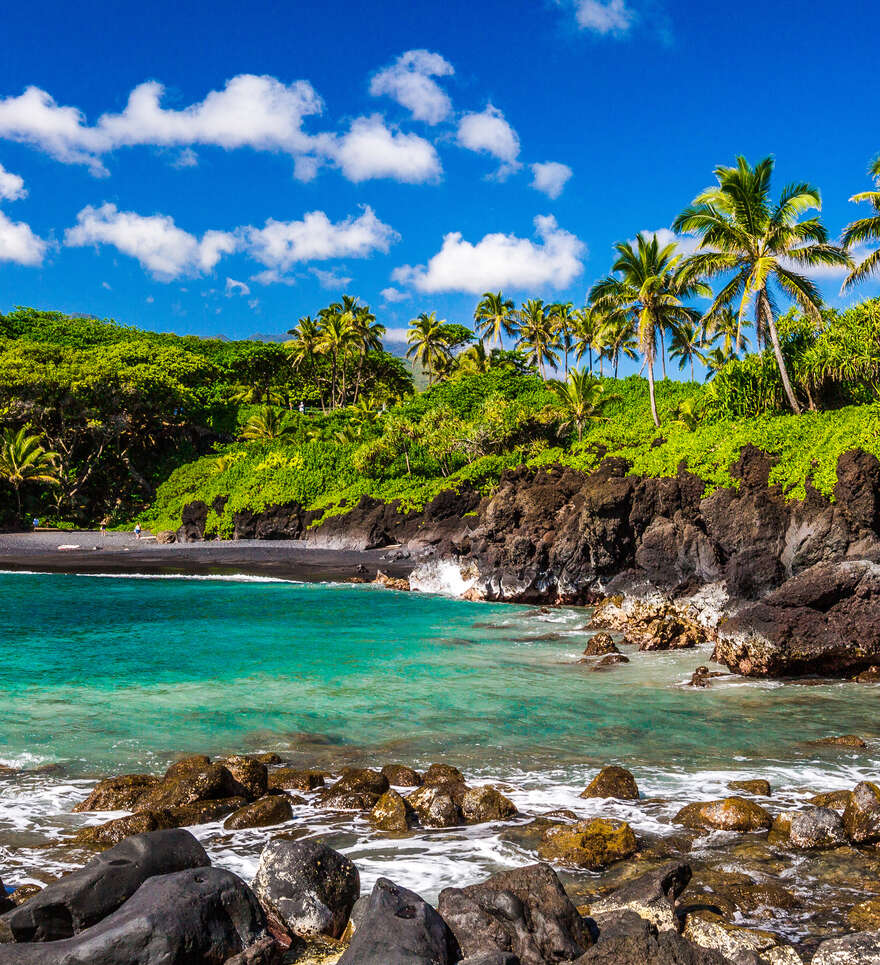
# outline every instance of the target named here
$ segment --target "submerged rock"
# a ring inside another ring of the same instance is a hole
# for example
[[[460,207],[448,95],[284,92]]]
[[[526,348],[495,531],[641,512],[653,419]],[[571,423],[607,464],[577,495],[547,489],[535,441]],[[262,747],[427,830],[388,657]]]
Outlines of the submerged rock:
[[[880,897],[875,897],[861,902],[853,907],[847,914],[847,922],[859,931],[867,931],[880,930]]]
[[[582,954],[591,942],[587,926],[566,894],[556,874],[547,865],[537,864],[498,873],[480,883],[462,888],[446,888],[439,895],[438,910],[454,934],[462,955],[466,958],[491,951],[516,955],[522,965],[569,961]]]
[[[680,810],[673,819],[674,823],[681,824],[694,830],[709,829],[743,832],[769,830],[772,824],[772,816],[763,808],[754,802],[735,796],[721,800],[689,804]]]
[[[635,779],[631,772],[624,768],[616,765],[611,765],[602,768],[598,774],[594,777],[585,790],[580,793],[579,797],[584,799],[597,798],[614,798],[622,800],[639,800],[639,791]]]
[[[769,797],[771,794],[771,787],[768,781],[763,779],[754,779],[750,780],[737,780],[728,783],[728,787],[732,790],[739,790],[759,796]]]
[[[616,862],[632,856],[637,851],[637,841],[629,824],[622,821],[596,818],[591,820],[578,822],[572,825],[559,825],[550,827],[544,834],[538,849],[539,856],[543,859],[592,870],[600,870]]]
[[[815,746],[834,746],[855,749],[865,749],[867,746],[866,742],[860,737],[856,735],[844,735],[828,737],[809,742]]]
[[[293,933],[304,936],[323,935],[338,939],[344,930],[353,906],[360,893],[360,880],[358,870],[349,859],[327,846],[315,840],[296,841],[280,837],[270,841],[263,849],[253,888],[262,901],[276,912]]]

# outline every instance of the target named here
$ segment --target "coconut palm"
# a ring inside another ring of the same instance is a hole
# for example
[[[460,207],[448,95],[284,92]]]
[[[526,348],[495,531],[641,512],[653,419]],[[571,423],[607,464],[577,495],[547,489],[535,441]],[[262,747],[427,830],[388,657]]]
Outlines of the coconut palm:
[[[292,433],[295,429],[295,424],[290,420],[289,416],[278,409],[270,406],[264,406],[252,414],[244,425],[241,435],[242,440],[268,440],[282,438]]]
[[[722,370],[725,365],[730,361],[737,358],[735,350],[726,353],[722,348],[716,347],[708,352],[704,353],[704,363],[707,369],[706,378],[707,381],[711,379]]]
[[[532,299],[525,302],[517,314],[519,322],[519,338],[517,345],[538,368],[543,379],[545,375],[545,363],[549,363],[555,367],[559,361],[559,355],[555,350],[559,345],[558,337],[542,300]]]
[[[417,360],[428,374],[429,386],[433,381],[435,376],[443,367],[450,355],[443,333],[443,322],[437,319],[435,311],[421,313],[417,318],[410,321],[407,336],[408,347],[406,357],[412,359],[413,367]]]
[[[554,303],[547,307],[547,314],[559,344],[563,351],[564,367],[564,372],[567,379],[569,369],[568,360],[574,344],[573,338],[574,332],[573,303]]]
[[[618,395],[606,392],[605,385],[592,377],[589,373],[572,370],[565,382],[552,382],[551,386],[558,397],[558,404],[557,408],[561,418],[559,425],[560,431],[574,426],[577,433],[578,441],[582,441],[584,428],[592,421],[604,420],[603,412],[610,402],[619,399]]]
[[[39,436],[30,434],[28,427],[23,427],[16,431],[10,428],[4,429],[0,439],[0,477],[6,480],[12,487],[16,495],[17,516],[21,520],[22,512],[21,489],[26,484],[39,484],[58,485],[60,481],[57,461],[59,457],[57,453],[45,449]]]
[[[488,340],[490,344],[497,343],[499,347],[503,344],[502,339],[504,334],[510,336],[516,333],[516,318],[513,301],[504,298],[501,292],[494,293],[486,292],[476,307],[474,314],[475,327],[481,338]]]
[[[685,277],[707,279],[733,275],[719,290],[707,316],[723,305],[739,302],[738,334],[748,306],[754,302],[756,332],[760,341],[765,332],[769,335],[786,396],[794,413],[802,411],[791,385],[776,327],[775,288],[797,303],[808,317],[820,322],[821,295],[815,283],[795,268],[851,266],[852,262],[845,250],[828,242],[827,232],[817,215],[801,221],[803,213],[822,210],[819,190],[806,182],[785,186],[777,203],[769,198],[774,159],[766,158],[753,167],[741,156],[734,167],[717,167],[714,172],[718,183],[702,192],[676,220],[672,229],[699,237],[700,249],[688,259],[682,271]]]
[[[319,312],[321,320],[320,331],[319,350],[331,358],[331,390],[330,395],[331,409],[344,402],[345,388],[345,357],[355,341],[356,335],[354,324],[353,308],[335,303]],[[343,373],[340,387],[340,369]]]
[[[678,324],[672,331],[669,354],[671,359],[678,360],[679,370],[683,370],[686,365],[690,365],[690,380],[695,381],[694,360],[705,361],[701,351],[702,341],[702,334],[699,326],[693,322],[686,320]]]
[[[854,221],[845,227],[842,238],[842,244],[848,249],[854,244],[872,241],[880,241],[880,156],[871,165],[870,174],[874,178],[876,190],[859,193],[851,197],[849,201],[857,203],[867,202],[873,209],[872,215]],[[853,267],[844,282],[843,289],[845,290],[855,284],[866,279],[880,271],[880,247],[878,247],[859,264]]]
[[[463,373],[470,374],[485,374],[491,369],[497,349],[487,353],[484,340],[480,340],[469,348],[458,357],[457,362],[458,370]]]
[[[738,335],[741,350],[747,352],[751,346],[750,339],[740,330],[738,316],[733,312],[729,305],[723,305],[710,315],[705,316],[702,320],[702,327],[701,348],[714,345],[720,341],[723,352],[729,356],[735,355],[735,347]]]
[[[626,317],[637,331],[640,350],[643,354],[648,376],[651,415],[656,426],[660,426],[655,397],[654,372],[658,333],[684,321],[696,322],[700,313],[685,305],[683,300],[709,291],[701,281],[682,279],[679,270],[680,259],[675,242],[661,246],[656,234],[650,237],[640,234],[635,242],[620,242],[615,246],[618,256],[612,267],[612,274],[594,285],[590,293],[590,299],[608,310],[610,323]]]
[[[383,347],[383,338],[386,332],[385,326],[377,322],[375,316],[367,306],[361,306],[356,308],[353,314],[353,344],[358,353],[358,363],[356,375],[353,402],[357,404],[360,394],[363,376],[363,371],[367,354],[372,351],[381,351]]]
[[[579,363],[587,356],[590,375],[593,371],[593,357],[598,345],[598,334],[605,319],[603,313],[588,303],[583,309],[578,309],[572,312],[575,357]]]
[[[631,359],[635,359],[637,354],[638,342],[631,318],[626,314],[607,317],[599,333],[604,357],[613,363],[613,377],[618,378],[619,363],[622,356]]]

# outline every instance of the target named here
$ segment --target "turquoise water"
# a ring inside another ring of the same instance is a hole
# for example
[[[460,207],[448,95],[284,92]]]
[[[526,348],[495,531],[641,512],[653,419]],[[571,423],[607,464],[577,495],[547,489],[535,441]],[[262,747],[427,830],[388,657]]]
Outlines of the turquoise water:
[[[735,681],[700,690],[680,686],[705,654],[631,654],[632,664],[595,674],[575,662],[586,640],[587,611],[565,610],[542,614],[529,608],[470,603],[424,594],[400,594],[371,587],[205,579],[144,579],[46,575],[0,575],[0,630],[4,642],[0,681],[4,726],[0,735],[0,759],[63,761],[77,775],[165,759],[177,753],[293,749],[328,759],[354,754],[425,761],[441,755],[496,770],[533,769],[619,760],[672,772],[728,767],[734,759],[782,763],[805,758],[804,740],[833,733],[873,733],[876,726],[875,690],[845,683],[814,687]]]

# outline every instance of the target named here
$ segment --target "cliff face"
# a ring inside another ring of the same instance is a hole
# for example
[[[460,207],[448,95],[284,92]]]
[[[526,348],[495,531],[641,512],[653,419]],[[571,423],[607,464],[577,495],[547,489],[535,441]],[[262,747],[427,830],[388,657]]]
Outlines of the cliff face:
[[[708,584],[722,586],[735,620],[721,626],[716,655],[739,673],[831,672],[836,664],[844,673],[880,662],[880,565],[880,525],[880,461],[859,449],[840,456],[834,503],[809,486],[806,500],[790,502],[768,481],[772,460],[758,448],[747,447],[731,470],[740,488],[719,490],[703,498],[704,481],[682,469],[673,479],[629,475],[626,461],[610,458],[589,474],[560,466],[538,471],[521,467],[505,474],[493,496],[483,499],[474,490],[441,493],[419,513],[364,497],[349,512],[313,527],[317,514],[294,505],[235,515],[235,538],[302,538],[318,546],[369,549],[403,544],[414,560],[452,560],[470,573],[471,596],[506,601],[587,603],[603,594],[656,590],[671,598],[692,595]],[[189,504],[178,538],[201,538],[208,509],[204,504]],[[843,661],[839,653],[863,630],[859,655]],[[820,622],[837,642],[820,656]],[[795,592],[779,591],[796,578]],[[854,570],[853,561],[866,561]]]

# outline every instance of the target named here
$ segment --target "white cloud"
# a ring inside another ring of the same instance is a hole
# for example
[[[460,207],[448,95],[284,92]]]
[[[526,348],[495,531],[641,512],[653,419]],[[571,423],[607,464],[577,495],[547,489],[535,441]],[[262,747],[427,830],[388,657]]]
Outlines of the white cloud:
[[[385,332],[384,339],[385,343],[406,343],[409,332],[409,327],[387,327]]]
[[[323,270],[312,266],[309,270],[314,276],[322,287],[329,290],[344,288],[352,282],[352,277],[348,276],[344,276],[332,270]]]
[[[242,282],[227,276],[225,284],[225,293],[227,297],[234,295],[246,296],[250,294],[250,289],[248,285]]]
[[[172,163],[173,167],[180,169],[190,168],[198,166],[198,155],[190,148],[185,148],[180,152]]]
[[[830,281],[842,281],[849,273],[851,269],[845,266],[823,266],[805,267],[790,259],[785,259],[783,263],[785,267],[807,276],[817,282]],[[859,244],[850,249],[849,253],[855,264],[859,264],[872,253],[873,248],[865,244]]]
[[[586,254],[586,245],[571,233],[559,228],[555,219],[550,215],[534,218],[539,242],[500,233],[488,234],[475,244],[465,241],[459,231],[446,234],[440,251],[430,259],[426,266],[401,266],[392,273],[393,280],[413,287],[420,292],[431,293],[454,291],[478,294],[491,289],[535,289],[543,287],[558,289],[568,286],[583,270],[582,260]]]
[[[398,236],[391,227],[378,219],[368,205],[358,217],[350,217],[334,224],[323,211],[308,212],[301,221],[283,222],[269,219],[263,228],[244,228],[248,250],[255,259],[277,274],[273,276],[262,275],[253,278],[264,283],[280,280],[280,275],[299,262],[351,257],[363,258],[375,251],[387,252]]]
[[[466,114],[460,119],[457,135],[457,141],[460,146],[472,151],[490,154],[502,162],[502,166],[498,173],[502,177],[519,167],[517,160],[520,149],[519,138],[502,113],[490,103],[483,112]]]
[[[387,95],[409,110],[414,118],[433,125],[445,120],[452,113],[452,105],[449,96],[432,78],[453,75],[453,66],[439,54],[422,49],[406,51],[390,66],[385,68],[373,77],[370,86],[370,93],[374,96]]]
[[[182,275],[192,275],[211,271],[222,255],[234,252],[239,244],[234,234],[218,231],[207,231],[200,239],[176,226],[172,218],[166,215],[143,216],[132,212],[121,212],[112,204],[107,203],[97,208],[88,206],[78,213],[76,225],[65,232],[65,244],[73,247],[108,244],[135,258],[158,280],[169,281]]]
[[[0,210],[0,262],[6,261],[26,266],[40,266],[49,246],[48,242],[38,237],[26,223],[12,221]]]
[[[23,198],[27,195],[27,191],[24,186],[24,181],[20,176],[8,171],[0,164],[0,200],[14,201]]]
[[[102,281],[101,286],[103,288],[106,290],[110,291],[113,289],[107,281]]]
[[[531,165],[533,176],[532,187],[542,192],[552,199],[559,197],[572,174],[572,169],[563,163],[549,161],[551,162],[536,163]]]
[[[388,178],[407,183],[421,183],[438,180],[443,171],[437,151],[431,143],[418,135],[391,130],[379,115],[354,119],[347,133],[339,137],[327,136],[319,139],[320,150],[335,161],[347,179],[356,183],[371,179]]]
[[[296,285],[296,280],[293,276],[284,275],[279,271],[272,269],[266,269],[250,276],[250,280],[262,285],[281,284],[292,287]]]
[[[392,286],[390,286],[381,290],[380,294],[386,303],[395,303],[407,300],[411,297],[409,293],[400,290]]]
[[[636,18],[635,12],[627,6],[625,0],[579,0],[575,0],[575,14],[578,27],[603,35],[614,35],[621,36],[627,33],[634,23]]]
[[[150,295],[144,300],[149,304],[153,304],[155,300],[154,296]]]

